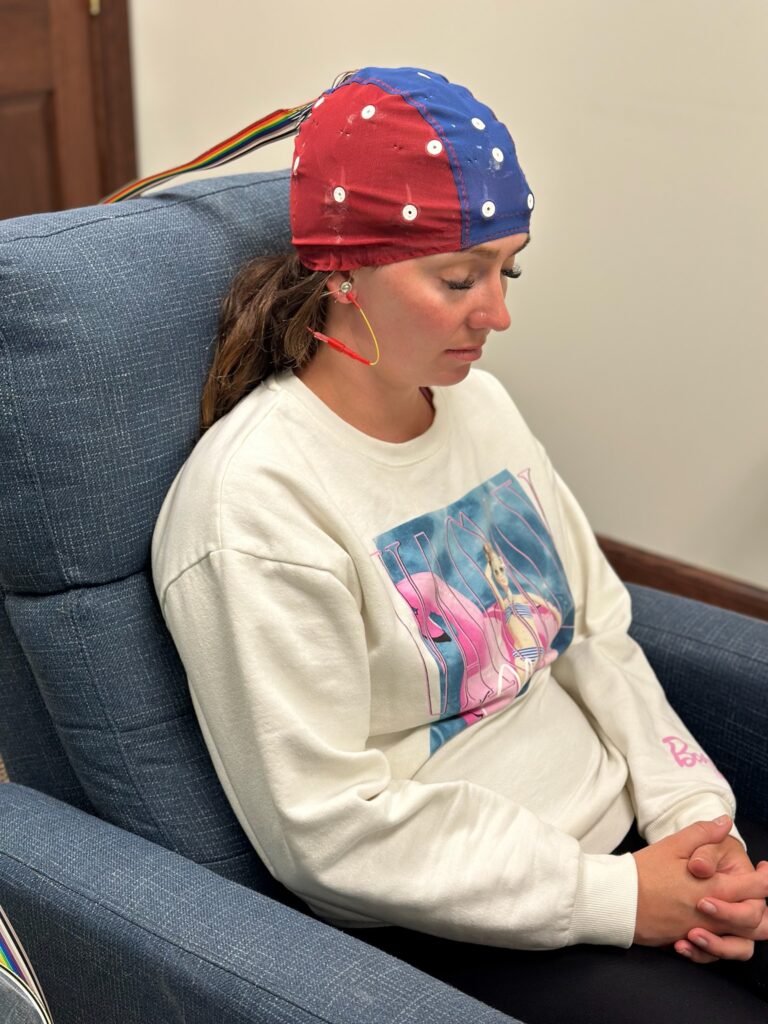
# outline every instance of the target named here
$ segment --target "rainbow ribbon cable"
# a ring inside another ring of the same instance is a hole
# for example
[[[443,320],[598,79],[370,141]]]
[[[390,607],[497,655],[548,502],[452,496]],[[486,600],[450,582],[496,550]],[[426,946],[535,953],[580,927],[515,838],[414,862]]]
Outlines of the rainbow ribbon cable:
[[[37,1011],[42,1024],[52,1024],[52,1020],[46,1000],[31,964],[2,907],[0,907],[0,1008],[2,1008],[2,998],[3,988],[7,988],[15,992],[28,1003],[32,1004]]]
[[[157,184],[190,171],[222,165],[249,152],[283,137],[295,134],[301,123],[310,112],[315,101],[289,109],[279,109],[248,126],[229,138],[209,149],[193,160],[174,168],[134,181],[101,200],[102,205],[140,196],[143,192]]]

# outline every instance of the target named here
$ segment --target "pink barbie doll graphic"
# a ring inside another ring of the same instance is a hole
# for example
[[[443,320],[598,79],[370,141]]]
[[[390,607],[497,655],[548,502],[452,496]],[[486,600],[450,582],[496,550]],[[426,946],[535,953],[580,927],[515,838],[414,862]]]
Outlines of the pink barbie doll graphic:
[[[432,727],[432,752],[456,732],[504,708],[527,693],[537,670],[551,664],[569,644],[573,623],[572,600],[560,561],[542,516],[520,484],[505,470],[452,505],[405,523],[377,539],[377,552],[399,595],[410,606],[421,638],[438,669],[440,680],[440,707],[429,707],[438,720]]]

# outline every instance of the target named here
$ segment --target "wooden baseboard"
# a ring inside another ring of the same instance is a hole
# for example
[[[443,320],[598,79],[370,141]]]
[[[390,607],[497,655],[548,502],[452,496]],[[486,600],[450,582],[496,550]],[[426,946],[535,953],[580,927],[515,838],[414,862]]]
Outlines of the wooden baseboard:
[[[623,581],[652,587],[701,601],[768,621],[768,591],[758,586],[702,569],[616,541],[602,535],[597,535],[598,543],[616,572]]]

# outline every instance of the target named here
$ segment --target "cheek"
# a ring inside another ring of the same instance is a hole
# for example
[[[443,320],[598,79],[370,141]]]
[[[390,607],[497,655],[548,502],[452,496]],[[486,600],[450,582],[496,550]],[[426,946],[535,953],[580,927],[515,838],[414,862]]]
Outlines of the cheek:
[[[423,335],[438,335],[455,321],[455,315],[448,304],[425,288],[400,294],[396,300],[385,303],[380,312],[384,322],[393,330],[414,330]]]
[[[379,301],[370,303],[370,308],[363,302],[363,307],[369,317],[375,316],[374,329],[381,331],[391,345],[397,346],[400,341],[407,343],[410,351],[411,339],[418,336],[438,347],[446,347],[464,319],[462,293],[451,293],[440,281],[436,281],[431,275],[421,275],[417,270],[393,265],[391,277],[383,281],[387,287],[374,297]]]
[[[454,330],[457,323],[462,320],[461,304],[447,289],[440,291],[444,286],[423,287],[416,296],[410,296],[408,305],[411,316],[417,317],[422,329],[432,335],[438,335],[442,332]]]

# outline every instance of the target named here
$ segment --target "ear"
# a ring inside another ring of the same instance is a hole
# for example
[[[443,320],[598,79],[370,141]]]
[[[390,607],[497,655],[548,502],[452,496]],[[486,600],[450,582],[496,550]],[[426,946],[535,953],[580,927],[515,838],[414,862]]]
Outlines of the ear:
[[[354,295],[354,289],[346,294],[339,291],[340,287],[344,282],[351,281],[351,275],[347,272],[338,271],[333,273],[326,279],[326,287],[328,291],[335,300],[341,303],[350,303],[349,295]]]

